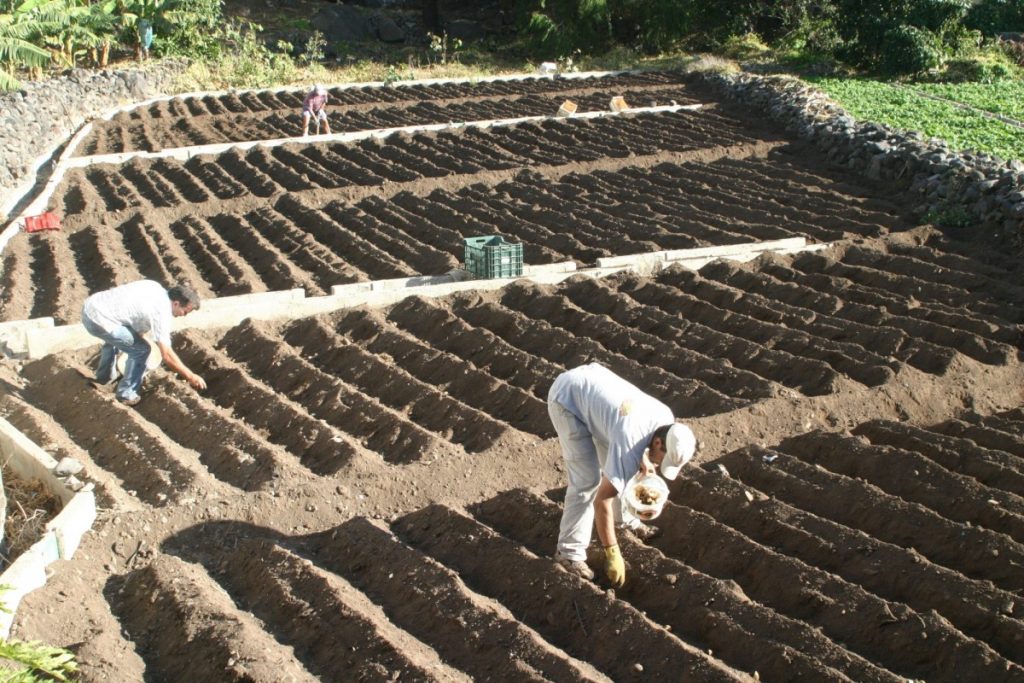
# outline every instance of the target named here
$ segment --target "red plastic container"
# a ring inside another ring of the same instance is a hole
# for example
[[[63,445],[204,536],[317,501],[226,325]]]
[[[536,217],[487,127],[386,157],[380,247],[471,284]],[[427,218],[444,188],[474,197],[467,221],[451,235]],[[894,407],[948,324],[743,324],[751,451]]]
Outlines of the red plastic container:
[[[39,215],[26,217],[24,230],[30,233],[45,230],[59,230],[61,226],[60,218],[55,214],[51,212],[45,212]]]

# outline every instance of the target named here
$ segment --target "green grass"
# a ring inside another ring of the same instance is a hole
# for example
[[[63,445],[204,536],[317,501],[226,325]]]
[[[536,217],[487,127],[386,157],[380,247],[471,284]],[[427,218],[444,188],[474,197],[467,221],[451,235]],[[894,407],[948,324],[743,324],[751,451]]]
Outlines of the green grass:
[[[966,111],[948,103],[936,101],[914,93],[911,89],[877,81],[850,79],[826,79],[807,79],[813,85],[826,93],[858,120],[881,123],[902,131],[917,131],[928,137],[940,138],[948,142],[951,147],[960,151],[971,150],[995,155],[1004,159],[1024,159],[1024,130],[987,117],[977,112]],[[973,88],[982,88],[977,84],[947,86],[954,92],[970,93]]]
[[[934,84],[925,84],[913,85],[914,89],[947,99],[966,104],[995,114],[999,114],[1020,121],[1024,121],[1024,82],[1013,80],[1005,80],[992,83]]]

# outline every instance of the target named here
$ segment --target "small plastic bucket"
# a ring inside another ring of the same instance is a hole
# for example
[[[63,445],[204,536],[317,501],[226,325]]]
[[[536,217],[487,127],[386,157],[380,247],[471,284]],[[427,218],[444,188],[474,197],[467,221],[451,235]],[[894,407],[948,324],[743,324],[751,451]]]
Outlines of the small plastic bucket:
[[[669,490],[667,483],[657,474],[642,476],[638,474],[628,482],[623,496],[626,510],[639,519],[647,521],[652,520],[659,516],[668,498]]]

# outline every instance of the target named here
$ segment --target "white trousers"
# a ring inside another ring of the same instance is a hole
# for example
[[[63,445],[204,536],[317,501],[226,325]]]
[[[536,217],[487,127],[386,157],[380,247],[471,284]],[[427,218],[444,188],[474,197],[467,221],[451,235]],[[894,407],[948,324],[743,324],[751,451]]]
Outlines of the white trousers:
[[[586,561],[586,550],[590,543],[595,519],[594,504],[608,450],[607,445],[596,439],[584,423],[562,405],[553,401],[548,401],[549,415],[559,439],[568,477],[568,483],[560,526],[557,549],[559,556],[575,561]],[[622,509],[621,498],[617,498],[613,507],[615,522],[631,527],[639,525],[642,521]]]

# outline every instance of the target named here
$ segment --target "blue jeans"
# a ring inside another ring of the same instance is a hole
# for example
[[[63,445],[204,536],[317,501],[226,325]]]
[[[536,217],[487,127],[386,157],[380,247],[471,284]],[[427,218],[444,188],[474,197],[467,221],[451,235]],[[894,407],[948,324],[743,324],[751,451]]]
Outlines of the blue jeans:
[[[127,357],[124,374],[116,389],[116,396],[122,400],[130,400],[137,397],[147,368],[147,360],[151,350],[150,343],[128,326],[121,326],[109,333],[83,314],[82,323],[88,333],[104,341],[96,370],[96,378],[98,382],[109,383],[116,379],[116,359],[119,352],[125,353]]]

